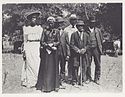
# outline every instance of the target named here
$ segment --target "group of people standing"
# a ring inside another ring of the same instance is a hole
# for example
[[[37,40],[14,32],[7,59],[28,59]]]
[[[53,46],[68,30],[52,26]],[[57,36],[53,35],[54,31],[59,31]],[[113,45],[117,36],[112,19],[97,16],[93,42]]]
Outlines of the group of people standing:
[[[64,20],[63,18],[59,16],[55,18],[51,16],[47,18],[47,26],[43,29],[40,25],[36,25],[35,21],[40,14],[40,12],[33,12],[26,16],[27,20],[31,21],[29,25],[24,25],[23,27],[24,39],[24,43],[23,56],[24,62],[22,70],[21,84],[24,86],[29,87],[36,87],[36,89],[45,92],[57,91],[61,88],[65,88],[67,87],[63,87],[63,83],[68,83],[74,85],[80,85],[87,84],[92,81],[99,85],[100,76],[101,72],[101,65],[100,67],[101,60],[102,46],[102,42],[103,38],[99,28],[95,27],[96,22],[94,18],[90,18],[89,23],[89,25],[86,25],[82,19],[78,19],[76,15],[72,14],[69,19],[70,24],[68,27],[64,28]],[[95,68],[95,73],[94,80],[92,80],[91,73],[91,66],[92,58],[94,58]],[[66,63],[67,61],[68,65],[68,74],[67,79],[65,75]],[[80,70],[80,76],[78,73]]]

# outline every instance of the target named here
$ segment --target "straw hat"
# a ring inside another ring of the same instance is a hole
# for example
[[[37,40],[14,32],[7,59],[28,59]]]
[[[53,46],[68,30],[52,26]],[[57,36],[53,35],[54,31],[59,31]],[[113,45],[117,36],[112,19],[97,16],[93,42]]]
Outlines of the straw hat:
[[[76,26],[85,26],[85,24],[82,20],[78,20],[80,21],[77,21]]]
[[[36,18],[40,16],[41,12],[39,11],[31,11],[33,12],[29,12],[26,16],[26,19],[31,20],[33,18],[31,17],[36,17]]]
[[[57,17],[56,20],[57,23],[61,23],[65,21],[64,20],[62,17]]]

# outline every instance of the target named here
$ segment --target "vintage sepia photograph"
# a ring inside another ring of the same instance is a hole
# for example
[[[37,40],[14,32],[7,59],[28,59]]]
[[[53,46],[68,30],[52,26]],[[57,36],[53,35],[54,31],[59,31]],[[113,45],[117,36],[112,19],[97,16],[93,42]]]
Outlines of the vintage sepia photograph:
[[[123,42],[123,33],[122,29],[123,25],[123,3],[59,3],[32,3],[6,3],[2,4],[2,44],[2,94],[16,94],[20,93],[24,94],[28,93],[29,94],[58,93],[94,93],[92,92],[101,93],[99,92],[108,93],[121,93],[123,90],[123,65],[122,67],[123,50],[122,46]]]

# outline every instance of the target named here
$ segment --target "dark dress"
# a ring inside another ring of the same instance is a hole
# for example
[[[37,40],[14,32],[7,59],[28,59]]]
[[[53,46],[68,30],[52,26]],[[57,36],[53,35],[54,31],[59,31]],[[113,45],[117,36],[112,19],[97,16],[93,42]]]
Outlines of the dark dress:
[[[45,29],[44,29],[41,39],[41,43],[40,41],[41,46],[40,53],[41,61],[39,70],[38,79],[36,86],[36,89],[39,90],[46,92],[49,92],[54,90],[59,89],[59,72],[58,59],[57,55],[58,57],[58,47],[60,43],[59,37],[59,33],[57,29],[51,29],[53,30]],[[57,47],[57,50],[53,50],[52,48],[47,45],[49,44],[52,43],[53,45],[53,47]],[[46,49],[48,49],[52,52],[50,54],[48,53]]]

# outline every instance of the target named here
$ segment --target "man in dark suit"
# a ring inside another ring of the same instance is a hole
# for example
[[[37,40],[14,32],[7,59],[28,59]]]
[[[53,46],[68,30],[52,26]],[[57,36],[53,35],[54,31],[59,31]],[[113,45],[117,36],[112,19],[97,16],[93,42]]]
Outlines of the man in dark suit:
[[[88,81],[91,81],[91,67],[92,57],[94,57],[95,68],[95,72],[94,81],[96,84],[100,84],[99,79],[100,79],[101,69],[100,62],[101,64],[101,59],[102,49],[102,45],[103,39],[102,34],[99,28],[95,27],[96,21],[94,17],[90,17],[89,21],[88,32],[88,33],[90,37],[90,42],[91,42],[89,51],[90,59],[90,64],[88,68],[87,73]]]
[[[56,19],[56,23],[60,34],[60,38],[59,53],[59,58],[58,56],[59,60],[58,59],[60,66],[60,71],[61,83],[65,81],[65,69],[66,61],[68,61],[70,55],[69,46],[69,41],[68,32],[67,34],[64,30],[64,19],[61,17],[57,17]]]
[[[80,66],[80,70],[82,78],[81,81],[82,81],[81,85],[83,82],[86,82],[86,73],[88,65],[89,65],[88,60],[89,60],[88,57],[88,50],[90,41],[88,40],[90,39],[88,34],[87,34],[85,29],[86,27],[83,21],[81,20],[79,20],[77,24],[76,25],[76,26],[78,30],[79,31],[74,32],[71,36],[71,41],[70,43],[71,49],[73,53],[72,58],[73,56],[73,74],[74,72],[73,76],[74,74],[73,79],[73,85],[79,84],[78,83],[79,81],[78,72]]]

